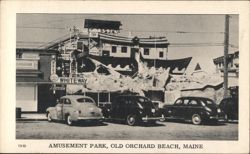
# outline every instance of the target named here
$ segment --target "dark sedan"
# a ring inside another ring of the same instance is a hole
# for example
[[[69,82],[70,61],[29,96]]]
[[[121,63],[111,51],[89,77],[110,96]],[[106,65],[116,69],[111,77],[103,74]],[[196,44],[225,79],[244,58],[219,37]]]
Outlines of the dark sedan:
[[[111,108],[107,108],[106,110],[103,110],[105,116],[111,119],[126,121],[127,124],[131,126],[139,124],[141,122],[151,122],[151,123],[155,122],[160,119],[160,114],[157,109],[153,104],[150,99],[147,98],[142,96],[128,95],[120,95],[122,96],[117,96],[112,103]]]
[[[229,97],[231,98],[227,98],[223,99],[219,105],[219,106],[225,114],[227,118],[227,120],[238,120],[238,98],[234,97]]]
[[[213,120],[216,121],[223,121],[225,120],[225,116],[224,114],[218,106],[210,99],[202,97],[182,97],[177,99],[173,105],[167,105],[163,106],[163,108],[162,112],[166,118],[180,119],[187,120],[191,120],[193,124],[198,125],[204,122]]]

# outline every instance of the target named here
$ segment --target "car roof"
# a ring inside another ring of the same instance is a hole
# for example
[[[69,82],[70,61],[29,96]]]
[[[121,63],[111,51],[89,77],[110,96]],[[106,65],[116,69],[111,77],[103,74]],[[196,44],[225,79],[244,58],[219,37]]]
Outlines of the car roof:
[[[88,98],[92,99],[92,98],[87,96],[81,95],[67,95],[60,98],[62,98],[76,99],[83,98]]]
[[[213,100],[211,99],[206,97],[202,97],[192,96],[183,96],[185,97],[181,97],[177,99],[202,99]]]
[[[117,99],[119,97],[144,97],[146,96],[134,95],[120,95],[118,97],[117,95]]]

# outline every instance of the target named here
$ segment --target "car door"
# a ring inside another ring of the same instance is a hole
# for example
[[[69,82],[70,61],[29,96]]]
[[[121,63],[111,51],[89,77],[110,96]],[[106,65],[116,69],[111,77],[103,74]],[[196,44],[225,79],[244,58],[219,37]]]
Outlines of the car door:
[[[173,111],[175,115],[175,117],[179,119],[183,119],[185,117],[187,105],[185,104],[184,103],[184,99],[179,99],[175,104],[175,110]]]
[[[56,118],[59,120],[63,120],[63,104],[65,100],[63,97],[62,99],[60,99],[58,103],[55,107],[56,113]]]
[[[200,100],[195,99],[191,99],[188,104],[189,108],[189,111],[186,113],[188,113],[187,117],[192,117],[193,114],[199,114],[201,109]]]
[[[111,118],[120,119],[121,119],[122,116],[120,115],[124,114],[124,109],[121,109],[125,106],[123,104],[125,103],[123,97],[117,97],[112,104],[111,114]]]
[[[170,106],[167,108],[167,112],[168,116],[175,118],[180,118],[182,103],[183,103],[182,99],[177,99],[174,104],[175,105]]]
[[[182,103],[179,109],[179,117],[183,119],[187,119],[188,116],[191,109],[191,107],[189,105],[190,99],[186,98],[184,98],[183,100],[182,98]]]
[[[63,107],[62,105],[63,108],[62,112],[63,110],[62,115],[64,115],[67,113],[70,113],[70,109],[72,108],[72,104],[70,99],[69,98],[65,98],[63,103]],[[64,117],[65,116],[61,117],[64,118]]]

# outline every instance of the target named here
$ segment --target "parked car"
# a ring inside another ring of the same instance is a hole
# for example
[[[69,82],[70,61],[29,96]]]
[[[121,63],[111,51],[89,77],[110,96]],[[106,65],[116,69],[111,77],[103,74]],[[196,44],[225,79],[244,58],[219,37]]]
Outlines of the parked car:
[[[59,101],[55,107],[50,107],[46,110],[47,114],[47,119],[50,123],[53,120],[60,120],[65,121],[68,125],[72,125],[74,121],[75,122],[79,120],[101,120],[104,118],[102,112],[102,110],[98,107],[96,105],[95,101],[91,98],[86,96],[76,95],[69,95],[61,97]]]
[[[180,119],[187,120],[191,120],[193,124],[198,125],[208,121],[214,120],[215,121],[224,121],[225,119],[224,113],[221,110],[215,103],[215,102],[210,99],[202,97],[182,97],[177,99],[173,105],[165,105],[163,106],[163,110],[162,112],[166,118]]]
[[[131,126],[137,125],[141,122],[148,122],[153,123],[160,119],[160,114],[153,104],[150,99],[147,98],[142,96],[128,95],[120,95],[115,98],[112,103],[111,108],[107,108],[104,112],[107,117],[113,119],[126,121],[127,124]]]
[[[221,101],[219,105],[219,106],[225,114],[228,121],[229,120],[238,120],[238,98],[236,97],[229,97],[231,98],[226,98]]]

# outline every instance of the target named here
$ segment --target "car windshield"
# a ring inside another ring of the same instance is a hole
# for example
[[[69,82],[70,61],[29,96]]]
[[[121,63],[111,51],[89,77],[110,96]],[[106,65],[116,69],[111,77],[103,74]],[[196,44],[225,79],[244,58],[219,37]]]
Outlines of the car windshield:
[[[94,103],[94,101],[92,99],[88,98],[81,98],[77,99],[77,102],[82,103]]]
[[[154,107],[153,103],[147,98],[141,97],[137,98],[136,99],[137,103],[144,107]]]

